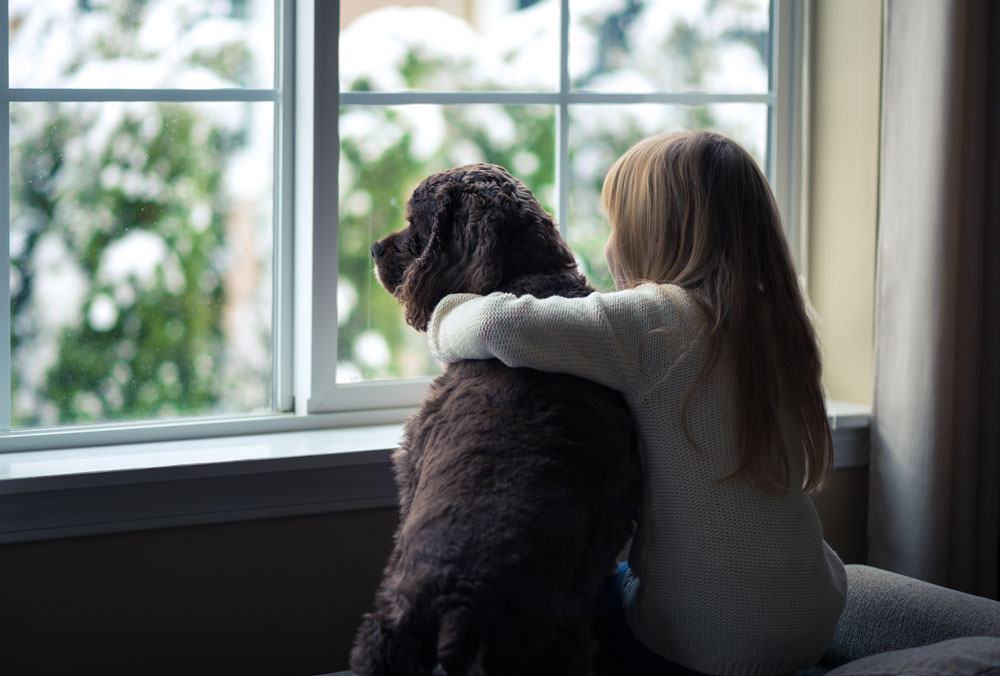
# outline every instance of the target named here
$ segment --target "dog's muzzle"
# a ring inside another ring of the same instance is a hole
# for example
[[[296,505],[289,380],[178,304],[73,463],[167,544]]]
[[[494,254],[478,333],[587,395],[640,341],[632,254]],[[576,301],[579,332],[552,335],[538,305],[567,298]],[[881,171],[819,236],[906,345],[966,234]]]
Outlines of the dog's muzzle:
[[[373,258],[377,259],[385,252],[385,247],[379,240],[372,245],[370,250]]]

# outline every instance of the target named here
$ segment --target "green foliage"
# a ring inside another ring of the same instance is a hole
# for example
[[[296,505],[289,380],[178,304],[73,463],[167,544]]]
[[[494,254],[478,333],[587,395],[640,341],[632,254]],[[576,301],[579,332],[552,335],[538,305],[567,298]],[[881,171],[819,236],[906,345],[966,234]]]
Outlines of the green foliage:
[[[23,252],[13,263],[26,273],[20,292],[13,299],[12,314],[22,330],[13,333],[15,355],[23,341],[43,340],[29,315],[20,323],[33,289],[32,261],[42,234],[60,239],[90,283],[83,303],[83,320],[63,328],[57,340],[58,357],[44,378],[45,400],[57,408],[59,423],[114,419],[127,419],[204,412],[217,404],[218,355],[223,349],[221,314],[226,301],[216,258],[225,238],[225,208],[218,200],[225,147],[233,144],[219,128],[208,128],[192,109],[163,103],[150,108],[163,121],[148,140],[143,134],[144,120],[125,115],[92,166],[75,167],[72,186],[60,187],[68,138],[87,134],[88,124],[54,106],[47,106],[48,130],[41,139],[28,139],[15,155],[33,160],[13,163],[14,219],[27,208],[37,213],[40,227],[31,232]],[[166,256],[177,262],[175,271],[167,265],[157,266],[150,279],[110,280],[101,275],[101,262],[110,246],[137,232],[149,233],[165,243]],[[109,166],[134,180],[149,180],[160,187],[158,194],[135,193],[107,178]],[[117,297],[115,315],[108,325],[86,321],[96,301]],[[207,225],[191,223],[192,204],[212,205]],[[20,426],[42,423],[40,408],[14,422]],[[80,220],[59,219],[58,213],[75,213]],[[110,215],[106,223],[94,214]],[[39,166],[49,170],[39,175]]]
[[[227,284],[235,255],[232,231],[235,205],[228,202],[223,180],[228,161],[247,146],[245,125],[217,117],[203,106],[166,103],[11,104],[11,262],[12,423],[14,427],[205,414],[267,406],[267,399],[235,398],[234,393],[246,388],[248,377],[266,383],[269,374],[244,367],[234,376],[231,364],[240,360],[226,336]],[[115,2],[108,30],[66,64],[69,73],[90,61],[126,57],[151,61],[157,56],[143,53],[136,40],[146,2]],[[237,82],[246,81],[250,63],[249,46],[221,40],[217,48],[192,52],[188,63]],[[232,112],[244,104],[210,104]]]
[[[225,142],[219,129],[208,130],[207,139],[198,139],[198,119],[192,111],[164,104],[156,107],[164,122],[149,143],[145,165],[134,168],[142,174],[158,175],[166,186],[188,185],[196,194],[182,194],[170,189],[157,201],[132,198],[120,188],[106,191],[92,184],[94,201],[104,201],[116,221],[110,233],[96,233],[88,243],[83,263],[91,279],[97,279],[97,255],[116,239],[136,230],[147,230],[163,237],[171,254],[183,252],[182,281],[169,282],[164,267],[157,268],[154,284],[141,292],[132,307],[120,307],[115,323],[108,330],[96,330],[86,321],[64,332],[60,342],[60,360],[47,376],[46,390],[60,410],[60,422],[74,422],[92,415],[76,405],[80,391],[94,391],[101,403],[101,415],[117,418],[133,418],[198,413],[212,409],[220,397],[215,385],[219,363],[214,357],[224,348],[220,323],[225,296],[211,259],[225,238],[222,208],[217,204],[208,227],[201,231],[189,224],[191,202],[217,202]],[[83,312],[87,313],[96,294],[114,295],[114,290],[107,282],[95,284]],[[126,119],[118,132],[139,141],[138,120]],[[105,153],[101,166],[109,166],[115,161]]]

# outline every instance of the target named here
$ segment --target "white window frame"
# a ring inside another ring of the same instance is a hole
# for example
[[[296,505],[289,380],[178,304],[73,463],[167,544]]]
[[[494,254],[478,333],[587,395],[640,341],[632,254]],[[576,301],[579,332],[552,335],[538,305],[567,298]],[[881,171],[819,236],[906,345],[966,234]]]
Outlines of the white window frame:
[[[0,74],[7,127],[11,101],[266,101],[275,103],[275,169],[274,314],[274,414],[98,424],[10,431],[10,340],[0,341],[0,452],[69,448],[397,423],[416,409],[431,378],[347,384],[336,383],[337,185],[339,156],[338,113],[341,104],[546,104],[557,106],[557,220],[565,225],[569,190],[569,106],[580,103],[595,104],[652,103],[694,105],[717,103],[768,104],[768,174],[781,208],[792,249],[804,269],[804,153],[805,59],[810,0],[772,0],[771,73],[768,93],[691,93],[623,94],[571,91],[568,67],[569,0],[560,0],[560,86],[557,92],[456,92],[446,93],[338,92],[339,2],[320,0],[276,0],[275,81],[271,89],[181,90],[104,90],[10,89],[5,33]],[[10,288],[0,287],[0,335],[10,336]],[[0,238],[0,258],[9,258],[9,236]],[[9,177],[9,134],[5,135],[4,170]],[[9,180],[3,183],[9,205]]]

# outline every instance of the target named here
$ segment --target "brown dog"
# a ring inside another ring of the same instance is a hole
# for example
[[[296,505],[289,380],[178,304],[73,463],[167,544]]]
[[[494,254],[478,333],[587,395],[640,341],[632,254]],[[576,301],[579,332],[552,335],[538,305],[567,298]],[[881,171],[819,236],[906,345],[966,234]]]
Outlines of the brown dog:
[[[620,394],[575,377],[508,368],[497,360],[456,362],[433,382],[420,411],[406,423],[402,447],[393,455],[400,500],[400,523],[373,612],[364,616],[350,661],[354,673],[365,676],[449,675],[588,675],[594,644],[590,631],[596,594],[632,531],[640,500],[639,456],[631,419]],[[408,227],[372,245],[378,279],[404,306],[407,320],[416,330],[425,331],[432,311],[445,295],[456,292],[583,296],[592,292],[551,218],[527,188],[499,166],[477,163],[430,176],[415,190],[407,206]]]

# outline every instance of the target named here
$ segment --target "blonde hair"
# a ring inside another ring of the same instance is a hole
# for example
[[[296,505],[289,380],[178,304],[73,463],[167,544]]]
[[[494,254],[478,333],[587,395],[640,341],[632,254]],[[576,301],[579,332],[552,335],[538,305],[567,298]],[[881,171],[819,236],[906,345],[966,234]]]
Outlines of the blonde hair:
[[[612,227],[609,249],[624,289],[646,282],[669,283],[685,288],[709,317],[710,358],[699,379],[715,364],[725,344],[737,365],[740,463],[723,481],[744,473],[766,491],[785,492],[791,480],[790,458],[781,433],[778,418],[780,391],[792,402],[802,438],[806,462],[803,488],[810,492],[822,486],[832,466],[832,445],[820,379],[821,365],[819,349],[769,185],[752,156],[736,142],[710,131],[663,134],[639,141],[616,162],[605,178],[601,197]],[[682,412],[687,438],[693,442],[686,419],[690,391]]]

